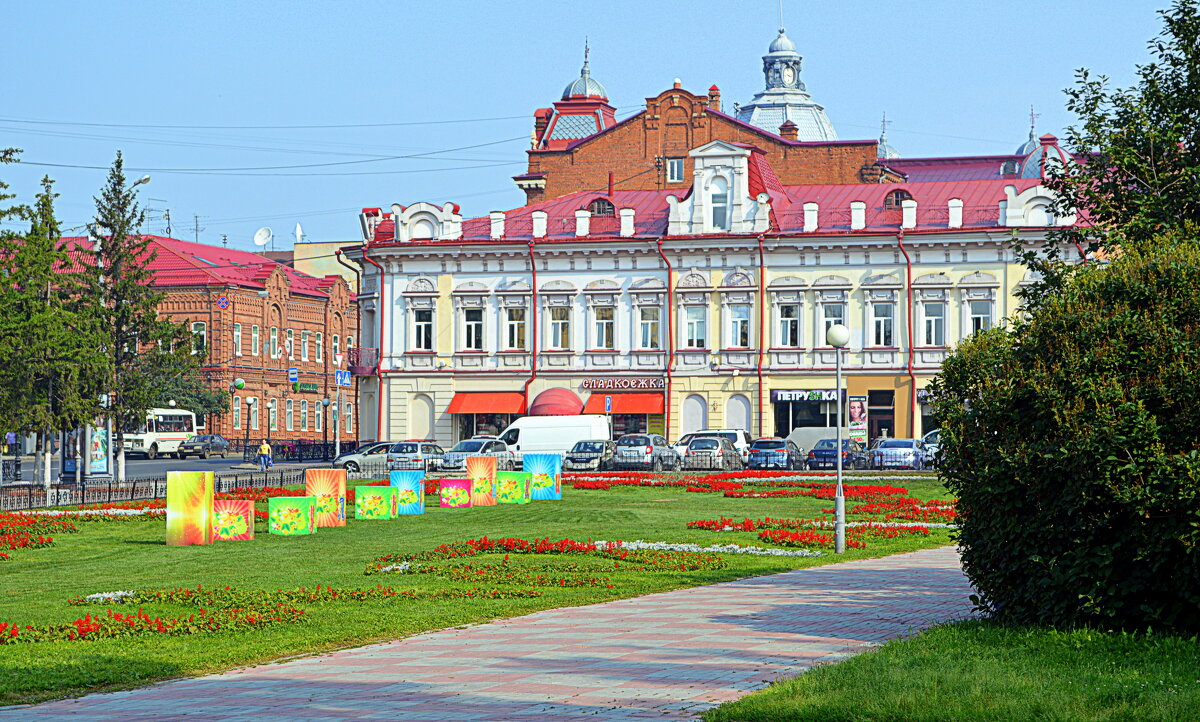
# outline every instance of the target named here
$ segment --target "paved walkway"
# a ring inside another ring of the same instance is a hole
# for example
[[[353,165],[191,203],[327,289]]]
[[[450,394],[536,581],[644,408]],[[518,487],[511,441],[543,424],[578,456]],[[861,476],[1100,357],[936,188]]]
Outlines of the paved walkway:
[[[287,718],[437,720],[588,720],[688,719],[712,707],[798,673],[817,663],[832,661],[934,624],[970,615],[969,588],[952,546],[871,560],[850,562],[582,607],[558,609],[466,628],[429,633],[398,641],[110,694],[98,694],[0,713],[0,718],[47,719],[84,717],[96,720],[254,720]]]

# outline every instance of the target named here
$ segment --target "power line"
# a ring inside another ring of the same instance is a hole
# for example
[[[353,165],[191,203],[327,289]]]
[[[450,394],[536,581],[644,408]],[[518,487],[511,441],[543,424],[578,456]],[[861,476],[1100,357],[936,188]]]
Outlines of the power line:
[[[126,167],[126,171],[139,172],[171,173],[185,175],[196,175],[258,177],[331,177],[389,175],[467,170],[509,166],[524,166],[525,163],[514,161],[451,167],[395,170],[391,171],[372,171],[317,173],[265,173],[210,171],[183,169],[159,169]],[[68,164],[33,162],[23,162],[24,165],[50,167],[109,171],[110,166],[95,166]]]

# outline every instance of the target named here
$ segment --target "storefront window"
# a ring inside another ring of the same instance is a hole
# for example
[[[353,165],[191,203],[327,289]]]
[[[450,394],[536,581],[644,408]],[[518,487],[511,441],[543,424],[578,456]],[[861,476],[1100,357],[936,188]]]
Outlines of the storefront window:
[[[516,414],[493,414],[489,413],[479,414],[465,413],[467,414],[457,414],[457,429],[458,435],[456,440],[467,440],[479,435],[496,436],[520,416]]]
[[[646,414],[612,414],[612,426],[614,438],[627,434],[642,433],[648,433],[648,422]]]

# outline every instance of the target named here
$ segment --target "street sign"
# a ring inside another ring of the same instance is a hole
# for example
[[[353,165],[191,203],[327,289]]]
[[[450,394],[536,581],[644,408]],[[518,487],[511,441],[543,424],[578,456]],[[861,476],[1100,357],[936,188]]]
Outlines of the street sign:
[[[612,409],[612,403],[613,397],[610,395],[605,395],[605,413],[607,414],[611,413]]]
[[[335,370],[335,385],[346,387],[351,386],[351,373],[347,370]]]
[[[225,309],[229,307],[230,303],[228,297],[224,296],[220,296],[217,301],[217,304],[220,309]]]
[[[293,383],[298,381],[298,368],[292,367],[288,369],[288,381]]]

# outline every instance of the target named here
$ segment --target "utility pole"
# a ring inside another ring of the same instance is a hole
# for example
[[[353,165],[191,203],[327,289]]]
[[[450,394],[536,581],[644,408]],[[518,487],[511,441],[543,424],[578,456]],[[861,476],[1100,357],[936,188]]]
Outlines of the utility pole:
[[[199,244],[199,233],[205,229],[199,226],[199,216],[195,214],[193,216],[194,223],[193,227],[194,235],[194,241]]]

